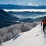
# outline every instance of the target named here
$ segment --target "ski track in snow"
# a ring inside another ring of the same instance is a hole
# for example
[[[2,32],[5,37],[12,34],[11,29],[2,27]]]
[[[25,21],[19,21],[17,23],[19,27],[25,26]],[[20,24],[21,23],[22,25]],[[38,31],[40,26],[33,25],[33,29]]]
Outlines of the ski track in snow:
[[[3,43],[2,46],[46,46],[46,36],[43,31],[42,28],[43,27],[39,25],[41,24],[37,25],[36,27],[32,28],[32,30],[30,30],[21,34],[20,36],[13,40],[14,39],[12,39],[8,41]]]

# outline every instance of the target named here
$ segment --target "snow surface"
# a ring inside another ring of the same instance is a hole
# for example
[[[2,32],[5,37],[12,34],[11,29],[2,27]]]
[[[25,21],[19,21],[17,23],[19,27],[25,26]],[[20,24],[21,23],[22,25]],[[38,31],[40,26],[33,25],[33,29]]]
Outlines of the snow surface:
[[[13,40],[14,39],[12,39],[8,41],[3,43],[2,46],[46,46],[46,40],[45,35],[42,30],[42,27],[39,25],[35,26],[37,27],[32,28],[32,30],[30,30],[21,34],[20,36]]]

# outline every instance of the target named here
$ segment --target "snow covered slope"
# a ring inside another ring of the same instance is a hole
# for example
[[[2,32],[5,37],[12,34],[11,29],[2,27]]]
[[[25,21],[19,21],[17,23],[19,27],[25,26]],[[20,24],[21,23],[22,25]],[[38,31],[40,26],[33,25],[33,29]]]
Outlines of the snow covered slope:
[[[2,46],[46,46],[46,38],[44,37],[44,33],[42,31],[42,27],[39,25],[35,27],[31,30],[23,33],[19,36],[19,37],[15,39],[11,39],[11,40],[4,43],[3,44]]]

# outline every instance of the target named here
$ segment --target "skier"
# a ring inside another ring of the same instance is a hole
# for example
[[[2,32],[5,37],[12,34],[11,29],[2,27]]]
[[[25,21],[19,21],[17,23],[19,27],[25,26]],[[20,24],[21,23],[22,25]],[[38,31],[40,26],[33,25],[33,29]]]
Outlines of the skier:
[[[44,17],[41,23],[41,27],[43,23],[43,32],[46,32],[44,30],[46,26],[46,17]]]

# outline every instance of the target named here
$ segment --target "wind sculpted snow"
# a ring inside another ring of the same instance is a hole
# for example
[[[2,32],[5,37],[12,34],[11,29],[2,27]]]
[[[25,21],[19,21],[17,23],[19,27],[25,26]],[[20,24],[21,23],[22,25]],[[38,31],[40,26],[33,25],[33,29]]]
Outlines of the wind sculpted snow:
[[[1,45],[4,46],[46,46],[46,41],[45,34],[43,32],[42,27],[43,26],[39,25],[33,28],[31,29],[33,30],[30,30],[21,34],[19,37],[14,40],[12,38],[11,40],[6,42]]]

